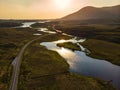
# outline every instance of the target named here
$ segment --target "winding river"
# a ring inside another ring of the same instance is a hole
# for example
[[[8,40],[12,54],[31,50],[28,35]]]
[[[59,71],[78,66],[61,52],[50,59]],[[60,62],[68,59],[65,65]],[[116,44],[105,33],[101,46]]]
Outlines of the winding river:
[[[87,76],[91,76],[99,78],[104,80],[111,81],[115,87],[119,90],[120,90],[120,66],[115,65],[105,60],[101,60],[89,57],[85,52],[86,49],[78,43],[80,42],[84,42],[86,40],[84,39],[77,40],[76,38],[72,38],[74,39],[66,40],[61,40],[50,42],[43,42],[39,44],[42,45],[46,47],[47,49],[52,50],[57,52],[66,60],[69,65],[69,71],[75,73],[76,73]],[[79,51],[73,51],[69,49],[63,47],[59,47],[58,48],[57,43],[65,43],[63,42],[68,42],[77,43],[80,47],[83,50]]]
[[[42,45],[46,47],[47,49],[55,51],[59,53],[66,61],[69,65],[69,71],[75,73],[87,76],[90,76],[98,78],[109,81],[111,81],[113,84],[117,89],[118,90],[120,90],[120,66],[115,65],[105,60],[103,60],[92,58],[86,55],[91,52],[89,52],[89,50],[86,49],[78,43],[81,42],[81,43],[85,41],[85,39],[82,39],[78,40],[75,36],[75,38],[67,40],[61,40],[50,42],[43,42],[39,44]],[[58,48],[57,43],[63,43],[66,42],[70,42],[75,43],[79,45],[81,49],[81,51],[73,51],[69,49],[63,47],[59,47]],[[38,31],[41,31],[47,33],[52,33],[50,34],[58,32],[57,30],[56,32],[50,31],[46,28],[38,28]],[[37,22],[26,22],[20,27],[26,28],[24,27],[29,27],[33,24]],[[32,34],[35,35],[42,35],[38,33],[34,33],[36,34]],[[72,36],[64,33],[63,33],[63,35],[65,35]],[[38,23],[46,23],[42,21],[41,21]],[[88,51],[87,54],[85,51],[87,50]]]

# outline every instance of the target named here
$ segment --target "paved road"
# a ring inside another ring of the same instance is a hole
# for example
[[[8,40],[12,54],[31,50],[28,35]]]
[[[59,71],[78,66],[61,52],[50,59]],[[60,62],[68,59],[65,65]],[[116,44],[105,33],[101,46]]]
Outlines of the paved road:
[[[51,35],[52,34],[47,34],[45,35],[44,35],[40,37],[29,42],[25,45],[24,46],[19,53],[12,63],[13,67],[13,71],[12,78],[9,90],[17,90],[18,78],[20,70],[21,61],[22,61],[23,54],[26,48],[33,42],[41,38]]]
[[[57,30],[55,27],[55,25],[52,26],[53,30],[54,30],[58,33],[62,33],[62,31],[61,30]]]

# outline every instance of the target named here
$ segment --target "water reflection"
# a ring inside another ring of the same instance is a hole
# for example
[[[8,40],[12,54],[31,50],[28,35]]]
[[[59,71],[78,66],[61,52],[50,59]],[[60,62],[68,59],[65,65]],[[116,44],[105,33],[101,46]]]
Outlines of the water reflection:
[[[48,20],[43,20],[45,21],[40,21],[37,23],[43,23],[52,22]]]
[[[34,34],[32,34],[38,36],[43,34],[36,33]]]
[[[38,31],[41,31],[47,33],[55,34],[56,32],[51,31],[46,28],[39,28]]]
[[[26,28],[28,27],[31,28],[31,25],[37,23],[42,23],[51,22],[49,21],[36,21],[32,22],[24,22],[22,23],[23,25],[19,27]]]
[[[23,25],[19,27],[25,28],[30,27],[31,29],[31,25],[37,22],[26,22],[22,23]]]
[[[65,34],[67,33],[62,33],[62,35],[66,35],[72,37],[74,35]]]
[[[77,38],[72,38],[74,39],[66,40],[60,40],[52,42],[44,42],[39,45],[41,45],[46,46],[49,50],[53,50],[57,52],[66,60],[70,67],[69,66],[69,71],[84,75],[88,76],[92,76],[100,78],[105,80],[109,80],[108,81],[112,80],[114,82],[112,82],[114,86],[118,89],[120,88],[119,83],[120,85],[120,66],[115,65],[107,61],[103,60],[95,59],[88,56],[86,54],[84,51],[86,50],[84,47],[79,44],[79,45],[82,49],[82,51],[75,51],[73,52],[72,50],[61,47],[57,47],[56,45],[57,43],[70,42],[76,43],[85,41],[85,39],[77,40],[75,39]]]
[[[65,58],[67,62],[70,66],[70,68],[76,67],[74,66],[75,64],[74,65],[75,62],[75,58],[77,58],[76,54],[70,50],[68,49],[66,49],[62,47],[59,49],[54,50],[57,51],[61,56]],[[74,56],[74,60],[73,58]]]
[[[61,40],[55,42],[53,42],[57,44],[58,43],[63,43],[67,42],[67,41],[63,39]]]
[[[71,50],[63,48],[63,47],[60,48],[55,50],[59,52],[61,56],[66,57],[64,58],[69,59],[71,57],[69,56],[74,57],[75,55]]]
[[[83,39],[77,40],[77,37],[74,37],[74,38],[67,40],[61,39],[63,40],[54,41],[54,43],[57,43],[55,44],[60,43],[70,42],[75,43],[83,42],[87,39]]]

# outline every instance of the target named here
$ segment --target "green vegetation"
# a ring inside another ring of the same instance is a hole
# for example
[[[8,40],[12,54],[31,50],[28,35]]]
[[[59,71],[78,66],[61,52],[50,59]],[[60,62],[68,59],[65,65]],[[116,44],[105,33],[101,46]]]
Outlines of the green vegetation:
[[[66,48],[70,49],[74,51],[77,50],[81,50],[79,46],[76,44],[71,42],[67,42],[65,43],[58,43],[57,46]]]
[[[120,59],[119,61],[120,57],[120,45],[115,43],[108,42],[100,40],[93,39],[89,39],[84,42],[80,44],[84,45],[83,46],[89,50],[90,50],[91,53],[89,55],[92,57],[96,58],[105,59],[115,64],[120,65]]]
[[[112,24],[114,25],[104,24],[85,24],[83,25],[77,22],[71,22],[67,21],[65,22],[61,22],[58,24],[56,24],[56,28],[59,30],[61,30],[65,33],[72,35],[74,35],[80,37],[88,38],[93,39],[97,39],[106,41],[115,43],[119,43],[120,45],[120,30],[119,25],[115,24],[117,25]]]
[[[23,28],[0,28],[0,90],[8,90],[8,89],[10,82],[12,68],[11,64],[14,59],[17,55],[21,48],[29,41],[37,37],[38,36],[33,36],[33,33],[36,32],[34,29],[27,28],[21,29]]]
[[[19,22],[15,22],[7,21],[2,21],[1,23],[0,21],[0,26],[1,28],[12,27],[22,26],[23,25]]]
[[[43,37],[37,41],[33,42],[25,51],[22,63],[20,70],[20,75],[19,79],[18,88],[20,90],[68,90],[66,89],[73,90],[114,90],[110,82],[105,81],[97,79],[98,78],[87,77],[70,73],[69,71],[68,73],[69,67],[69,66],[61,56],[57,53],[53,51],[48,50],[44,47],[40,45],[40,42],[45,42],[54,41],[62,39],[70,39],[71,37],[59,34],[51,34],[53,35],[48,35],[45,37]],[[32,40],[39,36],[37,36],[32,35],[35,33],[37,33],[37,29],[27,28],[5,28],[8,27],[12,27],[15,25],[8,25],[7,27],[6,24],[4,28],[0,28],[0,90],[8,90],[9,85],[12,72],[11,73],[12,69],[11,63],[13,60],[17,55],[20,50],[27,42]],[[118,34],[119,36],[119,30],[118,26],[113,35],[112,29],[111,31],[106,31],[106,35],[102,29],[102,32],[97,31],[95,32],[96,36],[99,32],[101,34],[100,35],[108,36],[112,36],[110,42],[115,42],[119,43],[120,42],[116,40],[117,37],[119,40]],[[57,23],[52,23],[40,24],[36,23],[38,24],[31,26],[37,28],[39,27],[46,26],[48,29],[53,30],[51,24],[55,24]],[[62,46],[67,47],[73,49],[77,49],[77,46],[69,43],[66,43]],[[90,36],[90,38],[97,38],[102,36],[97,36],[91,37],[90,32],[88,29],[88,33],[87,30],[83,33],[82,34],[83,36],[87,36],[86,33]],[[78,36],[81,35],[77,32],[73,32],[78,34]],[[115,45],[109,44],[113,47]],[[79,28],[76,28],[76,25],[75,28],[79,30]],[[44,34],[45,33],[39,32],[40,33]],[[116,55],[120,56],[119,54]],[[95,33],[93,32],[91,32],[91,33]],[[113,37],[116,37],[115,39]],[[116,53],[116,51],[113,52]],[[81,30],[84,28],[80,29]],[[116,43],[115,46],[117,45]]]
[[[31,27],[36,28],[46,28],[50,30],[50,31],[54,31],[53,26],[54,23],[57,23],[55,22],[47,22],[45,23],[36,23],[31,25]]]
[[[114,89],[111,85],[111,84],[105,81],[94,78],[77,75],[73,74],[68,72],[69,67],[68,65],[62,57],[57,53],[53,51],[48,50],[43,46],[40,45],[40,42],[53,41],[57,40],[61,38],[63,39],[67,39],[70,38],[70,37],[58,34],[54,34],[52,35],[48,35],[45,37],[43,37],[37,41],[31,44],[26,50],[24,54],[23,60],[22,63],[20,72],[19,85],[18,90],[68,90],[66,89],[71,90],[114,90]]]
[[[118,65],[120,65],[120,51],[119,53],[120,47],[120,29],[119,24],[86,24],[79,21],[63,21],[65,22],[60,22],[56,25],[55,29],[56,28],[63,31],[63,32],[68,34],[73,35],[80,37],[87,38],[88,40],[83,43],[83,47],[84,46],[91,51],[90,57],[91,56],[97,58],[104,59]]]
[[[36,24],[32,24],[31,27],[37,28],[41,28],[39,27],[43,28],[46,27],[46,23],[34,23]]]

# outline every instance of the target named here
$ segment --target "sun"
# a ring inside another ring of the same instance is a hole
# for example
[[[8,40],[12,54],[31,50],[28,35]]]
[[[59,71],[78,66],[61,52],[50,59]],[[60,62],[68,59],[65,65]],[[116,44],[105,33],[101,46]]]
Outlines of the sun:
[[[55,4],[58,9],[64,9],[69,8],[70,4],[71,4],[71,0],[54,0]]]

